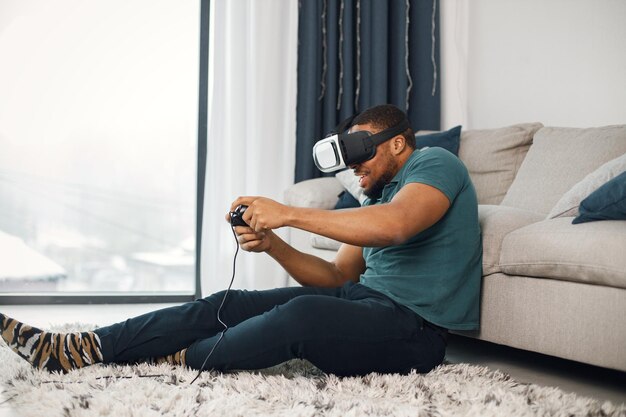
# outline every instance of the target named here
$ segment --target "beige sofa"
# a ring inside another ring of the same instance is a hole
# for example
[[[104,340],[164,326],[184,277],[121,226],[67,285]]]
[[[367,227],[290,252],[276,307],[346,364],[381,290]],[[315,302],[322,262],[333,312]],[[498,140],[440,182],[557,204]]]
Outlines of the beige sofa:
[[[626,371],[626,221],[598,221],[573,225],[572,220],[577,213],[577,204],[593,189],[590,185],[626,169],[626,125],[584,129],[544,127],[541,123],[527,123],[496,129],[463,131],[458,155],[468,168],[478,194],[480,223],[483,237],[483,279],[481,303],[481,327],[479,331],[461,334],[496,343],[614,369]],[[295,184],[286,191],[285,200],[288,205],[332,209],[341,191],[351,185],[343,184],[335,177],[320,178]],[[290,243],[299,249],[329,259],[333,258],[340,243],[293,228],[290,232]]]

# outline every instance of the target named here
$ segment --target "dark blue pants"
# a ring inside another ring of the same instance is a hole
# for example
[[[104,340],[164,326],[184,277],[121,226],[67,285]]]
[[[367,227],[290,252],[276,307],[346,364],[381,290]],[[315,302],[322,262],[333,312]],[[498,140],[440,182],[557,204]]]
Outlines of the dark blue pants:
[[[266,368],[294,358],[307,359],[323,371],[339,375],[363,375],[370,372],[391,373],[406,373],[413,369],[422,372],[427,372],[443,361],[446,345],[445,332],[425,322],[415,313],[380,293],[359,284],[350,283],[334,289],[305,287],[284,288],[264,291],[230,291],[220,314],[221,319],[230,327],[203,369],[228,370],[249,370]],[[146,358],[163,356],[187,348],[186,362],[189,367],[199,369],[216,342],[223,327],[215,317],[225,292],[220,292],[206,298],[149,313],[95,331],[101,339],[104,363],[139,361]]]

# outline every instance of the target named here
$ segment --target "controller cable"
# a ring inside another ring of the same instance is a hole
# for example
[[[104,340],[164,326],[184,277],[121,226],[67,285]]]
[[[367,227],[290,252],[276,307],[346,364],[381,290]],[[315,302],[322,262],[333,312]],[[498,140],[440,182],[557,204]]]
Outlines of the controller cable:
[[[230,291],[234,281],[236,269],[236,261],[240,246],[237,237],[235,230],[235,226],[233,223],[233,217],[235,213],[231,212],[231,229],[237,245],[233,260],[232,273],[231,279],[228,287],[225,293],[217,312],[217,319],[224,328],[221,332],[218,339],[211,350],[208,354],[200,368],[199,372],[196,376],[190,383],[190,385],[194,383],[202,373],[207,362],[215,350],[222,340],[226,331],[229,329],[228,325],[221,320],[220,313],[222,308]]]

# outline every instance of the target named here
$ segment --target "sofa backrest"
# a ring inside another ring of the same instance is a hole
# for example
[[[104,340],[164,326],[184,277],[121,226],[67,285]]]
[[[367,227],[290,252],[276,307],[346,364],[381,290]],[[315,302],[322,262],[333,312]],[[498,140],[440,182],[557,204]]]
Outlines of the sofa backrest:
[[[531,146],[514,180],[501,203],[501,204],[547,215],[564,193],[590,173],[608,161],[618,157],[626,152],[626,124],[594,128],[571,128],[545,127],[536,132]]]
[[[543,125],[539,123],[526,123],[495,129],[468,130],[462,132],[459,149],[459,157],[467,167],[471,178],[476,190],[479,204],[500,204],[510,186],[514,180],[519,169],[532,143],[533,136]]]

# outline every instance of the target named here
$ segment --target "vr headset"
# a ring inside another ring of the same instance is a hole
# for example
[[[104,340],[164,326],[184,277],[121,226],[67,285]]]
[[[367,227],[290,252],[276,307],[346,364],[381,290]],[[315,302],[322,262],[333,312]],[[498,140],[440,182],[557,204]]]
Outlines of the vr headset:
[[[317,168],[326,173],[333,172],[347,167],[353,164],[361,163],[373,158],[376,154],[376,146],[400,134],[410,127],[407,119],[405,118],[398,124],[372,135],[369,131],[361,131],[350,133],[337,133],[318,141],[313,148],[313,158]],[[339,125],[345,127],[342,129],[336,129],[341,132],[352,120],[353,116]]]

